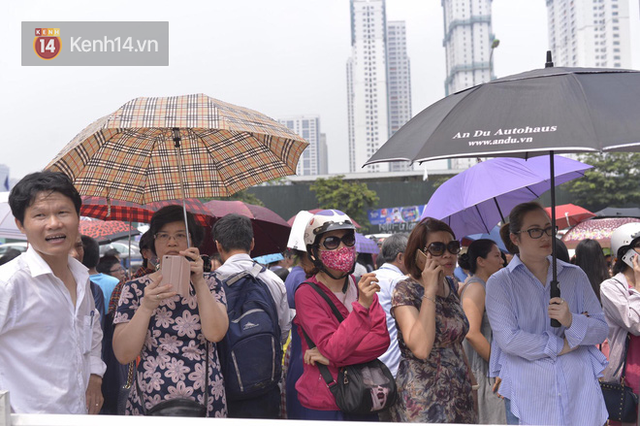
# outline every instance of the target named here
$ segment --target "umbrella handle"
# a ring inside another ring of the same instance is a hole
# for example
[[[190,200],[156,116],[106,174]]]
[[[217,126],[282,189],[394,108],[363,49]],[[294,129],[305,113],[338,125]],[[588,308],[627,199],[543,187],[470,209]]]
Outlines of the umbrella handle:
[[[177,153],[179,174],[182,199],[183,212],[186,232],[187,240],[187,247],[191,247],[191,241],[189,229],[188,224],[186,207],[184,186],[183,171],[182,163],[181,146],[181,138],[179,128],[173,128],[173,133],[174,135],[173,140]]]

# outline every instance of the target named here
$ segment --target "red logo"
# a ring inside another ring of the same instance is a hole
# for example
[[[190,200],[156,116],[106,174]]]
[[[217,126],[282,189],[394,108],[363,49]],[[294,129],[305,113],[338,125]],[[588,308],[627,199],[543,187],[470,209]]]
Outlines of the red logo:
[[[36,28],[35,31],[34,45],[33,45],[35,53],[42,59],[47,60],[53,59],[60,53],[61,47],[60,28]]]

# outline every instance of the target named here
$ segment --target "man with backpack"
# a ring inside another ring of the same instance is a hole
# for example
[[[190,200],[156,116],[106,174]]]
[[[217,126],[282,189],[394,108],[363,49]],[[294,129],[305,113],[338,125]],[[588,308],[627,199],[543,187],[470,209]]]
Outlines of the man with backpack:
[[[212,232],[216,247],[224,263],[215,272],[215,276],[222,284],[226,293],[229,318],[229,329],[224,340],[218,344],[222,370],[224,375],[229,417],[242,418],[278,418],[280,410],[280,384],[282,373],[282,346],[286,341],[291,325],[291,312],[288,305],[284,283],[271,271],[253,261],[249,254],[254,246],[252,223],[249,218],[231,213],[215,222]]]

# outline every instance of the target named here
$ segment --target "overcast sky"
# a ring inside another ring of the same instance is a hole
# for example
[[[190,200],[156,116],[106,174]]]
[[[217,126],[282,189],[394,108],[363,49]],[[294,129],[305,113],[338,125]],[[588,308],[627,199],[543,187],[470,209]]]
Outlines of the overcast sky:
[[[3,30],[3,53],[0,57],[0,122],[2,126],[2,152],[0,162],[9,165],[13,178],[44,168],[63,146],[92,121],[114,111],[130,99],[141,96],[163,96],[202,93],[227,102],[255,109],[272,117],[306,114],[320,114],[322,131],[328,136],[330,173],[346,172],[348,168],[347,147],[346,61],[350,53],[349,0],[277,0],[89,1],[59,1],[19,1],[5,4],[0,20]],[[166,67],[22,67],[20,55],[20,26],[22,21],[169,21],[170,65]],[[440,0],[387,0],[387,19],[407,21],[408,52],[411,62],[413,115],[444,96],[445,74],[442,7]],[[495,72],[499,77],[544,66],[547,43],[546,7],[544,0],[493,0],[493,32],[501,42],[494,54]]]

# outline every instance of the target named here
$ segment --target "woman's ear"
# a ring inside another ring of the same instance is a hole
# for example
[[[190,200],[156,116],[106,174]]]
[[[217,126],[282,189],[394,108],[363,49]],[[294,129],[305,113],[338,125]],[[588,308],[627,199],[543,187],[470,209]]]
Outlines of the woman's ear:
[[[512,243],[516,246],[518,246],[519,240],[519,235],[511,233],[510,234],[510,239]]]

